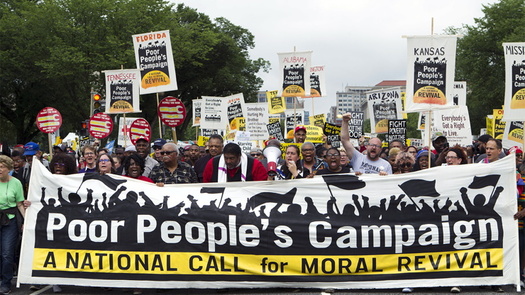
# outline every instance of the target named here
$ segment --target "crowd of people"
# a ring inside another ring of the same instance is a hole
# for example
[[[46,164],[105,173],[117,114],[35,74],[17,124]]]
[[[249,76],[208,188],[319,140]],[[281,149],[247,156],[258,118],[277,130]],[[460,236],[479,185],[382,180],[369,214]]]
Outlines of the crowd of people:
[[[306,127],[296,126],[294,142],[286,145],[280,157],[281,143],[274,139],[268,141],[266,148],[255,147],[248,153],[243,153],[241,147],[235,143],[224,144],[224,139],[219,135],[210,136],[205,146],[191,144],[181,147],[164,139],[157,139],[152,142],[145,138],[138,139],[135,144],[124,148],[119,146],[112,151],[93,145],[84,145],[78,153],[61,144],[53,147],[53,156],[47,160],[37,143],[30,142],[22,146],[17,146],[0,156],[0,209],[1,277],[0,294],[9,293],[14,269],[19,226],[9,220],[23,215],[26,207],[30,205],[26,200],[32,162],[38,160],[54,174],[93,173],[122,175],[162,186],[167,184],[245,181],[274,181],[304,178],[310,178],[320,175],[344,173],[388,175],[406,173],[443,165],[461,165],[473,163],[491,163],[511,153],[515,153],[518,185],[519,205],[515,218],[520,220],[520,252],[524,251],[523,219],[525,215],[525,196],[524,192],[525,166],[522,149],[515,147],[509,150],[504,150],[500,141],[488,135],[481,135],[471,146],[465,147],[457,145],[449,146],[446,136],[437,133],[432,140],[432,147],[406,146],[404,141],[394,140],[387,143],[376,137],[367,140],[360,139],[357,147],[350,140],[348,127],[349,115],[345,113],[341,130],[341,148],[335,148],[326,143],[316,144],[306,141]],[[266,152],[270,147],[279,148],[277,156]],[[456,293],[461,291],[459,287],[454,287],[451,291]],[[54,286],[54,292],[61,292],[60,286]],[[411,292],[412,288],[405,288],[403,292]],[[140,294],[141,290],[136,289],[133,294]]]

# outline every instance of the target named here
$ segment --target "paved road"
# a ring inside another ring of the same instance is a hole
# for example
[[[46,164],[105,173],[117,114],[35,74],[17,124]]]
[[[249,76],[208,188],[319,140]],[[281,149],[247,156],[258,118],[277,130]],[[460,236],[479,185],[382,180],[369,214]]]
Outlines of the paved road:
[[[248,294],[253,295],[272,294],[323,295],[327,295],[331,294],[322,290],[314,289],[287,289],[281,288],[279,289],[238,289],[218,290],[196,289],[182,289],[160,290],[143,290],[143,294],[169,295],[174,294],[207,294],[211,295],[215,294],[240,295]],[[84,294],[89,294],[98,295],[102,294],[117,295],[133,295],[132,290],[118,289],[107,290],[102,288],[98,288],[71,286],[62,286],[62,290],[61,295]],[[474,295],[483,294],[519,294],[513,286],[503,286],[505,293],[496,293],[489,288],[471,287],[463,287],[461,294],[470,294]],[[400,289],[383,289],[381,290],[337,290],[332,294],[403,294]],[[29,285],[23,285],[18,289],[14,287],[11,294],[16,295],[29,294],[33,295],[44,294],[55,294],[51,286],[45,286],[41,289],[37,291],[29,291]],[[450,294],[450,288],[422,288],[420,289],[415,289],[412,294]]]

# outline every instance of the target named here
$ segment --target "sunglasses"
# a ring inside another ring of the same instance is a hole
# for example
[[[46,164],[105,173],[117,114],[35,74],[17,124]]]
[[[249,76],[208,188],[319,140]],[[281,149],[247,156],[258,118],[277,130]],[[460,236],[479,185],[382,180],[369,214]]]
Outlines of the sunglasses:
[[[261,156],[261,153],[255,153],[251,154],[252,157],[256,157]]]
[[[175,152],[176,151],[161,151],[160,154],[163,155],[169,155]]]
[[[403,163],[398,166],[402,168],[407,168],[412,167],[412,163],[408,162],[404,163]]]

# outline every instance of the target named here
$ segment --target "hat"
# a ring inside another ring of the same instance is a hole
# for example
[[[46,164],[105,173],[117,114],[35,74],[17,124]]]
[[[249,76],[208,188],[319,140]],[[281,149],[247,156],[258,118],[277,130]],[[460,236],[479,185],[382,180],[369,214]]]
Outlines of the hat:
[[[250,151],[250,155],[252,153],[261,153],[262,155],[262,149],[255,147],[256,148],[252,148]]]
[[[153,147],[154,149],[158,149],[162,148],[163,145],[167,143],[167,141],[165,139],[160,138],[156,139],[153,143]]]
[[[446,139],[446,138],[443,134],[442,132],[434,132],[432,136],[432,142],[436,141],[437,139],[442,137]]]
[[[486,134],[479,136],[477,140],[484,143],[487,143],[488,140],[492,138],[490,135]]]
[[[61,144],[53,146],[53,148],[59,148],[62,152],[66,151],[66,145],[64,144]]]
[[[36,154],[40,149],[38,144],[33,142],[28,142],[28,143],[24,145],[24,150],[25,150],[23,154],[24,156],[28,155],[31,156]]]
[[[134,145],[130,145],[126,147],[125,150],[127,152],[132,151],[136,152],[136,147]]]
[[[518,154],[519,153],[523,153],[522,149],[517,146],[514,146],[509,149],[509,153],[514,153]]]
[[[294,133],[295,133],[300,130],[304,130],[306,132],[307,130],[305,126],[303,125],[299,125],[295,128]]]

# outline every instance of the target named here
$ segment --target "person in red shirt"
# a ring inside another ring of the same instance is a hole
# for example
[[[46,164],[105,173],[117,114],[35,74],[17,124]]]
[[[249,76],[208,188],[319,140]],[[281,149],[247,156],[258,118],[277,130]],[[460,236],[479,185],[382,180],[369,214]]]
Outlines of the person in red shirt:
[[[203,182],[223,182],[246,181],[263,181],[268,179],[267,171],[259,160],[245,154],[237,144],[233,143],[228,143],[223,150],[223,154],[210,159],[206,165],[203,175]]]

